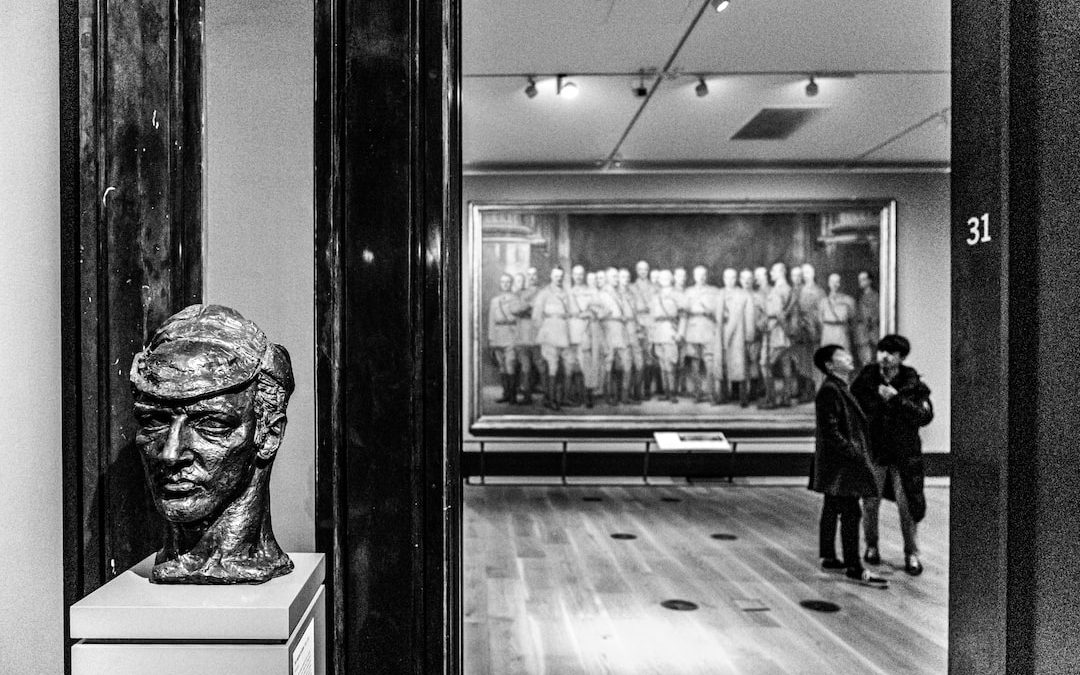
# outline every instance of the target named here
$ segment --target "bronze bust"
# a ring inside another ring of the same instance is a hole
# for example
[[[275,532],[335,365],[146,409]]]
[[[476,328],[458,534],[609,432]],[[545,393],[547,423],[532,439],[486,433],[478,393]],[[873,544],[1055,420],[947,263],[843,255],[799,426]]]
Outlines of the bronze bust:
[[[164,545],[156,557],[150,580],[154,583],[216,584],[259,583],[290,572],[294,564],[276,542],[271,525],[269,483],[272,465],[286,426],[286,405],[295,385],[287,349],[270,341],[256,325],[230,308],[216,305],[191,305],[166,320],[133,362],[130,374],[139,429],[137,440],[152,498],[165,520]]]

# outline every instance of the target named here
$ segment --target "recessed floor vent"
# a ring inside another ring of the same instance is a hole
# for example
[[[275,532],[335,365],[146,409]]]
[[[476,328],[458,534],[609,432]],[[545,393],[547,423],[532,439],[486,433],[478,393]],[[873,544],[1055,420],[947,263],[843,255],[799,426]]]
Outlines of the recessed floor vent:
[[[784,140],[816,116],[824,112],[825,108],[817,107],[793,108],[764,108],[743,127],[731,137],[731,140]]]

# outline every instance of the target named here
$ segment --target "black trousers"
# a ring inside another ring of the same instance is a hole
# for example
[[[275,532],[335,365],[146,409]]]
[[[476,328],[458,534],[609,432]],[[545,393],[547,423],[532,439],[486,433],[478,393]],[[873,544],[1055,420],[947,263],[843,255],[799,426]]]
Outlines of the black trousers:
[[[843,561],[848,568],[861,568],[859,548],[859,527],[862,514],[859,497],[853,497],[825,495],[819,529],[819,554],[821,558],[836,558],[835,543],[838,518],[840,523],[841,543],[843,554]]]

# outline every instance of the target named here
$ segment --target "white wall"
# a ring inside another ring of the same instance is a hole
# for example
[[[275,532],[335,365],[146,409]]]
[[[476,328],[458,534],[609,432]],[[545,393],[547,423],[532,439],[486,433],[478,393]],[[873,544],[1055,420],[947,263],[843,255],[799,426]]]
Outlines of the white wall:
[[[5,376],[0,392],[0,647],[0,674],[63,673],[63,565],[62,522],[60,296],[58,7],[56,2],[4,3],[0,8],[0,80],[4,94],[0,102],[0,192],[3,196],[0,224],[0,310],[5,325],[0,334],[0,370]]]
[[[609,175],[466,176],[463,182],[464,219],[468,217],[469,201],[636,200],[694,199],[699,200],[822,199],[890,198],[897,200],[897,331],[911,339],[914,348],[907,362],[918,369],[931,388],[937,412],[935,420],[921,432],[926,452],[949,452],[950,340],[949,174],[751,173],[743,174]]]
[[[273,527],[281,545],[291,551],[314,551],[314,181],[313,177],[314,31],[314,0],[234,0],[206,3],[206,197],[207,201],[205,301],[230,306],[257,323],[273,341],[283,344],[291,352],[297,387],[289,405],[286,437],[275,464],[271,487]]]

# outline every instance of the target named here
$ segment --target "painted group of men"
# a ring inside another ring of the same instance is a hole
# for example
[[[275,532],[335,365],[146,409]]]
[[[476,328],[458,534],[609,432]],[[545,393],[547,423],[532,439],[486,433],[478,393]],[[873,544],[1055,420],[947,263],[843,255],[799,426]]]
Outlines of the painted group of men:
[[[500,276],[500,292],[489,301],[487,346],[499,368],[502,391],[498,403],[531,404],[534,391],[542,392],[544,407],[556,410],[567,404],[591,406],[602,396],[610,405],[636,403],[657,396],[677,403],[680,395],[717,405],[737,401],[745,408],[753,400],[763,409],[790,406],[793,400],[812,401],[817,383],[811,355],[822,344],[844,344],[865,363],[872,361],[878,329],[878,296],[869,272],[859,272],[859,301],[841,292],[839,274],[829,276],[827,291],[815,283],[813,266],[806,264],[790,268],[780,261],[768,268],[724,269],[721,286],[710,285],[706,266],[695,266],[689,286],[685,268],[655,270],[643,259],[633,270],[614,267],[588,272],[580,265],[572,266],[569,285],[562,267],[552,268],[547,285],[538,288],[536,270]]]

